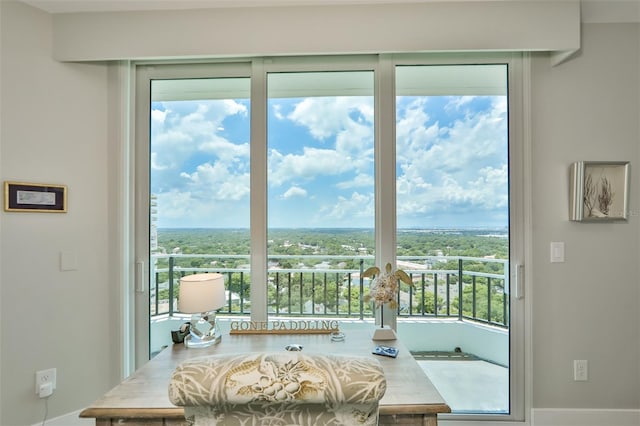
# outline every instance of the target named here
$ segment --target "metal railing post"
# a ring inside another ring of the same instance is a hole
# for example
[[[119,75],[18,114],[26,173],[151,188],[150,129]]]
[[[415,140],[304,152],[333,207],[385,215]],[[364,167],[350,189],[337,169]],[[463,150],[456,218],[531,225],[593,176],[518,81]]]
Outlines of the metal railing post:
[[[447,317],[451,316],[451,301],[450,299],[451,275],[448,271],[446,274],[446,315]]]
[[[437,317],[439,316],[438,295],[438,274],[434,274],[434,316]]]
[[[158,314],[159,308],[159,295],[158,297],[159,291],[159,274],[160,273],[156,272],[154,273],[155,279],[154,287],[155,295],[155,313]],[[151,277],[151,272],[150,275]]]
[[[244,314],[244,292],[245,288],[244,281],[244,272],[240,272],[240,312]],[[229,297],[230,303],[232,298],[232,294],[231,287],[229,287]]]
[[[276,296],[276,304],[275,309],[276,315],[280,315],[280,273],[276,272],[275,276]]]
[[[507,306],[509,298],[508,299],[507,294],[504,289],[505,287],[506,289],[506,283],[507,282],[503,281],[503,295],[502,299],[503,317],[502,325],[506,326],[508,324],[507,311]]]
[[[476,287],[477,289],[476,282],[476,277],[474,274],[472,277],[472,292],[473,290],[472,297],[472,317],[475,319],[477,316],[477,306]]]
[[[364,259],[360,259],[360,292],[359,296],[360,310],[359,319],[363,321],[364,301],[364,279],[362,275],[364,271]]]
[[[303,278],[303,274],[301,271],[299,274],[300,281],[299,279],[299,300],[300,298],[299,307],[299,313],[302,314],[303,312],[303,303],[304,296],[303,289],[304,283]]]
[[[351,290],[352,286],[352,274],[348,272],[347,289],[347,314],[350,316],[352,312],[351,306],[352,298]]]
[[[174,269],[174,264],[175,260],[173,256],[170,256],[169,259],[169,316],[173,316],[174,310],[173,306],[174,304],[174,279],[173,275]],[[156,291],[156,299],[158,299],[158,294]]]
[[[288,271],[287,278],[287,284],[288,288],[287,293],[287,306],[288,312],[291,312],[292,306],[292,293],[291,295],[292,289],[292,273]]]
[[[315,314],[315,274],[313,271],[311,274],[311,310],[312,314]],[[303,314],[302,301],[302,292],[301,294],[301,312],[299,313]],[[302,283],[302,278],[301,281]]]
[[[458,319],[462,321],[463,315],[463,285],[462,281],[463,269],[463,263],[462,259],[458,259],[458,299],[459,297],[458,306]]]
[[[490,324],[492,322],[491,317],[491,289],[491,277],[488,277],[487,280],[487,320]]]
[[[336,287],[336,301],[335,299],[336,307],[336,313],[338,314],[340,313],[339,304],[340,287],[341,287],[340,283],[341,283],[339,274],[337,272],[336,275],[336,281],[335,279]],[[325,315],[326,313],[326,307],[325,309]]]

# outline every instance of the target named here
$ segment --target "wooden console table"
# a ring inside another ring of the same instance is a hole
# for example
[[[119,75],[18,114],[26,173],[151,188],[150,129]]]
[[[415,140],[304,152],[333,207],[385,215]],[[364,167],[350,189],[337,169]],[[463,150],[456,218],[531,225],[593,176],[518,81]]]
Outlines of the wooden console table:
[[[378,358],[383,366],[387,382],[387,391],[380,403],[380,425],[404,425],[437,426],[437,413],[450,413],[449,408],[421,368],[403,344],[397,340],[377,343],[398,347],[400,351],[396,359],[372,355],[371,351],[376,344],[365,331],[360,332],[350,331],[343,342],[332,342],[328,334],[309,335],[224,335],[220,344],[207,348],[187,348],[180,344],[168,347],[122,382],[80,413],[81,418],[96,418],[96,426],[127,425],[162,426],[186,426],[183,408],[174,406],[168,399],[168,385],[170,376],[177,364],[186,359],[213,354],[280,351],[288,344],[295,343],[303,345],[303,352],[335,353],[367,355]]]

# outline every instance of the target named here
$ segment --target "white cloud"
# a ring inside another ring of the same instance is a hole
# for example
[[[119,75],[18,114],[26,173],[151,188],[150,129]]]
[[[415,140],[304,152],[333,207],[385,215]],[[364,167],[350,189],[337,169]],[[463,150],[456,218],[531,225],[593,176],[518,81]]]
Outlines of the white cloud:
[[[284,199],[288,199],[296,197],[304,198],[308,195],[306,190],[297,186],[292,186],[283,194],[281,198]]]
[[[427,98],[421,97],[414,100],[403,109],[401,117],[397,120],[396,133],[396,138],[399,143],[402,143],[406,141],[425,141],[426,136],[423,130],[427,128],[430,117],[424,109],[427,103]]]
[[[477,96],[451,96],[449,102],[446,106],[445,104],[445,109],[453,108],[454,109],[459,109],[466,105],[467,105],[473,101],[476,97]]]
[[[152,173],[152,191],[157,194],[173,189],[195,191],[194,195],[200,193],[198,188],[193,188],[194,183],[191,178],[198,179],[200,174],[206,173],[202,167],[205,163],[214,164],[221,161],[227,166],[227,179],[237,181],[233,185],[246,180],[242,176],[249,172],[249,146],[247,141],[232,141],[227,138],[225,132],[225,120],[236,115],[246,116],[248,111],[246,105],[228,100],[212,100],[210,101],[183,101],[155,103],[151,131],[151,154],[150,162]],[[216,190],[219,198],[243,197],[246,191],[229,188],[230,184],[223,184],[219,181]],[[186,173],[190,179],[181,178],[181,173]],[[235,121],[232,126],[237,130],[238,126]],[[225,191],[232,193],[224,196]]]
[[[371,173],[373,158],[373,118],[372,97],[320,97],[318,98],[307,98],[296,104],[286,118],[297,125],[306,127],[311,135],[323,143],[327,143],[327,147],[304,146],[301,153],[282,153],[276,150],[271,150],[269,158],[269,184],[278,186],[290,181],[307,181],[325,176],[335,176],[346,172]],[[283,117],[281,105],[274,105],[274,112],[277,117]],[[334,140],[335,144],[328,145]]]
[[[175,102],[160,104],[166,107],[164,111],[154,107],[152,114],[151,138],[154,163],[159,169],[180,169],[189,157],[200,150],[211,152],[211,147],[225,143],[224,148],[232,151],[234,143],[217,134],[224,129],[223,123],[228,117],[239,114],[245,116],[248,112],[246,106],[231,100],[214,100],[204,102],[191,101]],[[244,148],[238,148],[239,155],[246,156]],[[229,155],[229,151],[225,151],[225,155]]]
[[[374,115],[372,105],[373,101],[371,97],[313,97],[311,98],[306,98],[296,105],[294,109],[287,117],[294,122],[308,128],[311,135],[320,140],[328,138],[336,134],[342,130],[350,127],[355,124],[351,114],[357,114],[357,119],[356,123],[362,125],[366,123],[372,123]]]
[[[156,109],[152,109],[151,114],[151,121],[157,124],[163,124],[165,120],[168,110],[163,111],[161,110]]]
[[[192,197],[190,192],[183,192],[176,190],[171,190],[173,191],[157,194],[158,209],[162,214],[161,220],[165,221],[180,218],[190,217],[194,205],[198,205]]]
[[[182,191],[175,189],[158,195],[158,209],[161,213],[159,227],[249,227],[249,214],[248,201],[243,205],[210,199],[203,199],[199,196],[189,191]],[[229,215],[229,210],[234,210],[234,215]]]
[[[323,208],[320,212],[325,221],[335,220],[348,222],[355,219],[359,223],[364,218],[365,220],[370,219],[372,226],[374,216],[375,206],[373,194],[361,194],[357,192],[353,192],[350,198],[339,196],[336,203],[334,205]]]
[[[430,109],[431,99],[422,97],[401,108],[396,129],[398,174],[397,185],[399,224],[403,217],[446,217],[467,213],[478,218],[484,214],[507,211],[507,97],[493,97],[491,108],[487,108],[487,97],[466,97],[452,101],[444,110]],[[299,212],[301,222],[320,226],[373,226],[374,202],[373,185],[373,114],[371,99],[352,97],[336,98],[305,98],[285,114],[286,104],[274,105],[275,118],[291,120],[295,125],[304,126],[316,141],[302,138],[290,141],[288,147],[269,150],[269,186],[283,186],[279,200],[302,200],[317,203]],[[248,211],[249,183],[249,141],[230,141],[225,131],[237,130],[235,122],[222,123],[229,114],[247,114],[246,106],[230,102],[217,102],[195,107],[193,101],[189,107],[171,104],[171,109],[152,113],[157,133],[151,158],[151,167],[157,174],[161,187],[171,191],[158,195],[163,215],[182,216],[191,223],[204,220],[197,215],[212,217],[229,217],[229,211],[238,211],[238,202]],[[428,226],[430,222],[423,219],[414,221]],[[322,198],[326,192],[331,198]]]
[[[176,169],[180,167],[182,163],[182,159],[191,153],[191,146],[193,139],[189,134],[177,130],[171,129],[163,133],[152,136],[152,150],[151,155],[153,159],[152,167],[157,170],[168,169]]]
[[[349,189],[359,187],[373,187],[375,183],[374,181],[374,177],[368,174],[360,173],[350,180],[341,182],[336,185],[337,188],[342,189]]]
[[[508,180],[508,166],[505,164],[498,168],[487,167],[480,170],[478,178],[474,181],[469,183],[469,188],[474,196],[475,204],[480,205],[488,210],[493,209],[504,209],[508,208],[508,197],[506,184]]]
[[[305,147],[302,155],[290,154],[284,155],[275,150],[271,151],[269,159],[269,184],[278,186],[290,181],[315,178],[319,176],[336,175],[352,169],[352,165],[342,156],[334,150]]]
[[[370,125],[358,123],[354,121],[347,121],[345,124],[345,128],[337,133],[335,147],[337,151],[356,159],[364,157],[367,152],[373,154],[373,142],[374,138],[373,127]]]
[[[281,120],[285,119],[285,118],[281,111],[281,105],[277,104],[273,105],[273,113],[276,119]]]
[[[158,162],[157,153],[153,152],[152,151],[150,158],[150,166],[151,170],[162,171],[160,170],[165,170],[169,168],[169,165],[164,164],[159,164]]]
[[[398,198],[397,206],[399,215],[414,215],[418,213],[426,213],[430,214],[455,212],[460,213],[474,213],[479,215],[486,211],[504,209],[508,208],[507,181],[507,166],[503,165],[500,169],[484,168],[480,170],[476,180],[467,182],[459,182],[451,176],[445,176],[440,185],[432,185],[417,181],[409,181],[404,178],[398,180]]]
[[[181,173],[181,177],[188,180],[190,191],[194,197],[202,200],[235,201],[247,198],[249,195],[249,173],[244,173],[236,174],[222,162],[217,162],[214,164],[206,163],[198,166],[195,172],[189,174],[185,172]]]
[[[473,109],[472,103],[477,98],[470,97],[457,101],[457,106],[467,105],[469,109],[463,117],[459,117],[448,127],[441,127],[438,122],[429,124],[427,114],[414,108],[423,109],[419,101],[409,106],[398,126],[399,141],[398,146],[399,170],[400,174],[397,181],[398,211],[402,215],[459,213],[472,212],[478,215],[485,211],[507,208],[508,201],[507,190],[507,134],[506,99],[494,98],[491,108],[484,110]]]
[[[236,144],[228,141],[227,139],[214,135],[211,139],[203,142],[198,146],[199,150],[203,152],[215,154],[221,161],[232,161],[237,158],[243,158],[248,159],[250,154],[250,147],[249,143]]]

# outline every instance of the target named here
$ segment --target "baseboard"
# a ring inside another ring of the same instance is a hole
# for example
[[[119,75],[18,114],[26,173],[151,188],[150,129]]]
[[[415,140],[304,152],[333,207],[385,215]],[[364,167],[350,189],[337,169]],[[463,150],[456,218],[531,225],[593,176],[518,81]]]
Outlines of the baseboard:
[[[41,426],[44,424],[44,426],[90,426],[95,425],[95,419],[89,418],[79,418],[80,410],[50,419],[46,419],[44,423],[41,422],[31,426]]]
[[[520,422],[516,421],[488,420],[468,420],[462,419],[458,420],[453,416],[446,416],[438,421],[438,426],[557,426],[640,426],[640,409],[548,409],[540,408],[538,409],[532,409],[530,419]]]
[[[640,409],[550,409],[538,408],[532,410],[532,426],[636,426],[640,425]]]
[[[531,426],[640,426],[640,409],[566,409],[549,409],[539,408],[532,410]],[[58,417],[46,420],[44,426],[89,426],[95,424],[95,419],[78,418],[80,410]],[[494,426],[523,425],[528,423],[522,422],[506,422],[498,421],[494,423],[487,421],[457,421],[452,420],[442,420],[438,422],[444,426],[448,425],[455,426]],[[42,426],[41,422],[32,426]]]

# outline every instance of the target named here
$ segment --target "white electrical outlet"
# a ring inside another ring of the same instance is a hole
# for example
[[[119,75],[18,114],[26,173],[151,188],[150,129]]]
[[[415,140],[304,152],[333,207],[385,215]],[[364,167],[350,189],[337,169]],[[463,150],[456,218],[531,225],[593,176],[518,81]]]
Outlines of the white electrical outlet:
[[[588,381],[588,360],[574,360],[574,381]]]
[[[52,369],[41,370],[36,372],[35,385],[35,392],[40,398],[44,398],[50,396],[56,388],[56,368],[50,368]]]

